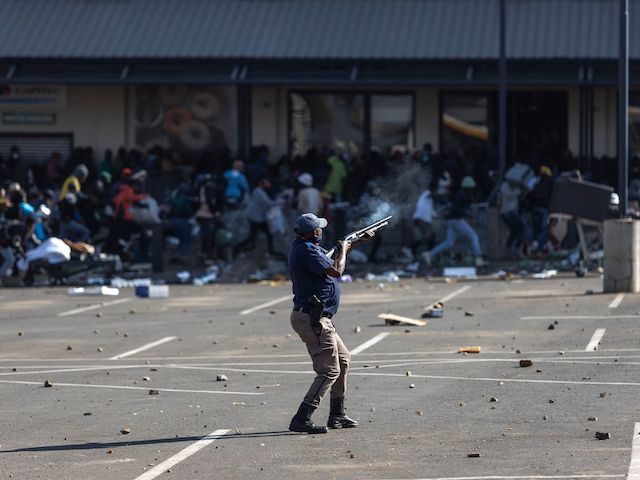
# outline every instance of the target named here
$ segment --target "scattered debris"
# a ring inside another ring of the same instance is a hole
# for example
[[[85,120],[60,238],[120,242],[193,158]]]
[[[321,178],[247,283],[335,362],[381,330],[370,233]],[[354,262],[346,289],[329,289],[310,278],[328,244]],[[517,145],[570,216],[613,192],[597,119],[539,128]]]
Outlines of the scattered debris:
[[[134,309],[130,309],[128,313],[131,314],[135,314],[136,312],[136,310]]]
[[[550,324],[548,327],[548,330],[553,330],[555,329],[555,325],[554,324]]]
[[[54,386],[47,380],[45,380],[44,385],[45,388],[48,388]]]
[[[113,449],[108,449],[106,453],[109,454],[113,454]]]
[[[167,285],[150,285],[148,286],[144,285],[135,287],[135,296],[143,298],[168,298],[170,293],[169,286]]]
[[[498,401],[497,398],[493,397],[491,397],[489,401],[492,402],[496,402]]]
[[[465,347],[461,347],[458,349],[458,353],[480,353],[481,351],[481,347],[479,346],[463,346]]]
[[[357,326],[353,328],[353,333],[361,333],[361,331],[362,331],[360,326]]]
[[[469,458],[479,458],[481,456],[480,453],[468,453],[467,456]]]
[[[86,416],[90,416],[93,414],[90,412],[86,412],[82,415]]]
[[[228,377],[226,375],[222,374],[223,375],[217,375],[217,376],[216,380],[220,382],[221,381],[228,381]]]
[[[543,420],[548,420],[548,416],[546,415],[544,415],[543,418]]]
[[[72,351],[74,349],[70,346],[67,346],[66,350],[68,351]]]
[[[426,310],[421,316],[421,318],[439,318],[443,317],[444,311],[444,306],[441,302],[437,302],[437,303],[426,309]]]
[[[103,352],[103,348],[101,347],[97,347],[97,351],[99,352]]]
[[[180,283],[184,283],[188,282],[191,277],[191,273],[188,271],[183,271],[176,273],[176,276],[180,282]]]
[[[594,422],[597,421],[597,417],[588,417],[588,419],[586,420]]]
[[[143,379],[143,381],[149,381],[151,380],[150,377],[146,376],[144,376]]]
[[[595,434],[595,438],[599,440],[607,440],[611,438],[609,433],[607,432],[596,432]]]
[[[594,290],[592,289],[588,289],[585,291],[585,295],[592,295],[594,294]]]
[[[464,315],[466,316],[470,316],[468,317],[474,316],[474,313],[471,311],[465,310]]]
[[[538,279],[548,279],[557,275],[558,274],[558,270],[553,269],[551,270],[544,270],[541,272],[531,275],[531,278]]]
[[[548,403],[552,404],[555,403],[553,399],[549,399],[548,402]]]
[[[25,334],[21,331],[19,331],[18,334],[18,336],[22,336]]]
[[[71,296],[91,296],[95,295],[110,296],[119,296],[119,289],[105,286],[100,286],[98,287],[75,287],[69,288],[67,293]]]
[[[413,389],[414,387],[415,389],[415,383],[414,385],[413,383],[409,385],[409,388]]]
[[[477,279],[477,271],[475,267],[446,267],[443,271],[443,276],[447,278],[458,279],[458,278],[471,279]]]
[[[423,416],[423,411],[419,410],[416,410],[416,415],[421,416]]]
[[[604,398],[607,394],[606,392],[602,392],[599,394],[601,398]]]
[[[148,393],[150,394],[148,395],[159,395],[159,390],[154,389],[150,389]]]
[[[520,367],[530,367],[534,364],[533,363],[531,360],[527,359],[521,359],[519,362]]]
[[[125,435],[130,433],[130,429],[128,427],[124,427],[120,430],[121,434]]]
[[[407,376],[412,376],[412,372],[410,371],[406,371],[405,374]]]
[[[408,324],[418,326],[425,326],[429,322],[422,320],[414,319],[389,313],[385,313],[383,314],[379,314],[378,318],[384,319],[386,325],[397,325]]]

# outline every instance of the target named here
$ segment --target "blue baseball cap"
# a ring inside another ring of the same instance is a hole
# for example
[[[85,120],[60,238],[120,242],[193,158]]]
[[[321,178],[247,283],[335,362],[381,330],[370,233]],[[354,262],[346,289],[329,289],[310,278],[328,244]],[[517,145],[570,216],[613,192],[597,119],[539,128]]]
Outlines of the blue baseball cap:
[[[296,234],[303,235],[309,233],[313,231],[317,228],[325,228],[328,223],[325,218],[319,217],[312,213],[305,213],[298,217],[296,221],[294,230]]]

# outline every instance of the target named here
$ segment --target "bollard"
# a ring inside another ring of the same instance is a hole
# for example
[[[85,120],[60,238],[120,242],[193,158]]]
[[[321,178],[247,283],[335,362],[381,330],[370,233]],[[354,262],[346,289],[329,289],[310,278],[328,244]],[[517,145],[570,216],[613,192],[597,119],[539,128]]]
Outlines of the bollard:
[[[610,219],[604,221],[604,264],[603,291],[607,293],[614,292],[640,292],[640,221],[629,219]]]

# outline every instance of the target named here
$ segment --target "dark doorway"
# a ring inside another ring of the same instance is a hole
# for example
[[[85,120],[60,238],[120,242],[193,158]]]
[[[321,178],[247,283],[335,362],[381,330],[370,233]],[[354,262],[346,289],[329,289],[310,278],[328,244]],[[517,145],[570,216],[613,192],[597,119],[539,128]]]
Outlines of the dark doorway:
[[[559,91],[511,91],[508,98],[509,108],[508,164],[518,160],[534,165],[561,159],[568,146],[568,97],[567,92]]]

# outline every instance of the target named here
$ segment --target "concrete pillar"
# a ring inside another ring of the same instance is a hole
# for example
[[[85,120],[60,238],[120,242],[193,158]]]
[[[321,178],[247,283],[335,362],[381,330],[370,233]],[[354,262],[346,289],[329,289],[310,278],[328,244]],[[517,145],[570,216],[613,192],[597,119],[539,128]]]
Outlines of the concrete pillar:
[[[603,289],[605,293],[614,292],[640,292],[640,221],[629,219],[612,219],[604,221],[604,272]]]

